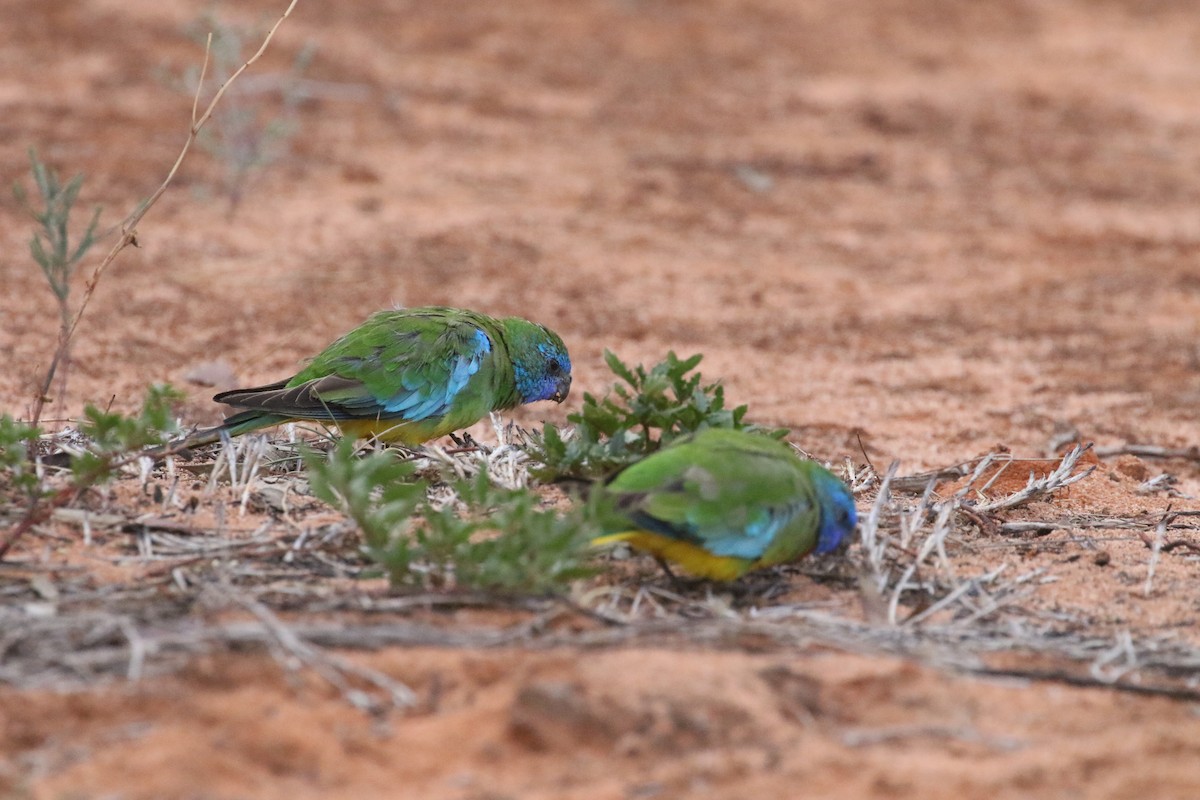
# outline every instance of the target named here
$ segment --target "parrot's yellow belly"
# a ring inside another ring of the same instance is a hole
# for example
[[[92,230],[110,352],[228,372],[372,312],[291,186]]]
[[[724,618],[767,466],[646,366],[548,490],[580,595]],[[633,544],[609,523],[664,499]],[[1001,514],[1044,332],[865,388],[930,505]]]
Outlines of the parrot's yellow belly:
[[[346,435],[357,438],[375,438],[383,442],[391,444],[417,445],[438,437],[456,429],[453,425],[445,425],[443,420],[423,420],[412,422],[392,420],[368,420],[347,420],[336,422],[337,427]]]
[[[636,549],[650,553],[664,560],[678,564],[690,573],[698,577],[725,582],[736,580],[752,567],[755,562],[741,558],[715,555],[698,545],[646,531],[634,530],[597,537],[591,541],[593,545],[604,545],[621,541],[626,542]]]

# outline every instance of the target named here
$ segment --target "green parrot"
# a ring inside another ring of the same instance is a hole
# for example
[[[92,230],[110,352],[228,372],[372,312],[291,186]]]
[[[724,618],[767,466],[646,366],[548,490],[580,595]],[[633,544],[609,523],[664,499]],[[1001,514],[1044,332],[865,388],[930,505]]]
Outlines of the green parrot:
[[[196,433],[171,447],[175,449],[213,443],[225,434],[234,436],[290,421],[313,421],[337,426],[346,435],[414,445],[471,425],[489,413],[541,400],[564,401],[571,386],[571,362],[561,337],[545,327],[519,318],[498,319],[469,310],[444,307],[420,307],[377,312],[358,327],[333,342],[294,377],[263,386],[218,393],[213,400],[247,409],[228,417],[221,426]]]
[[[726,429],[708,429],[686,437],[622,470],[603,487],[616,511],[611,531],[592,540],[597,545],[623,541],[662,560],[676,563],[696,576],[721,581],[733,581],[750,570],[793,561],[811,552],[828,553],[855,530],[857,515],[853,497],[844,483],[816,462],[800,458],[787,444],[761,435]]]

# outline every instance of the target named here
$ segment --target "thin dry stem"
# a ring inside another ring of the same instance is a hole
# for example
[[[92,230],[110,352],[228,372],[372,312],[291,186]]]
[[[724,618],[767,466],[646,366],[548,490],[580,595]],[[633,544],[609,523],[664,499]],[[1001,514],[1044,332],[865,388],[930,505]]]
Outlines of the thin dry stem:
[[[130,214],[121,224],[121,236],[85,283],[85,290],[79,306],[69,325],[61,331],[55,353],[33,407],[30,424],[36,426],[39,420],[59,365],[64,359],[76,329],[88,306],[100,279],[108,267],[128,245],[137,245],[136,227],[150,208],[154,206],[172,182],[200,131],[209,120],[230,85],[263,55],[280,25],[289,17],[299,0],[291,0],[288,6],[266,35],[258,50],[246,61],[219,87],[200,118],[196,118],[200,93],[203,87],[203,76],[210,58],[211,34],[206,45],[204,64],[199,84],[193,100],[192,121],[188,135],[178,156],[164,180],[150,197]]]
[[[1155,528],[1151,548],[1151,553],[1147,569],[1146,579],[1143,590],[1144,596],[1148,597],[1152,594],[1153,581],[1165,538],[1167,525],[1170,520],[1169,509]]]
[[[351,705],[366,711],[377,712],[394,708],[408,708],[416,704],[416,695],[410,688],[374,670],[363,667],[337,655],[325,651],[313,643],[305,641],[266,606],[254,598],[229,590],[229,596],[257,618],[272,638],[274,644],[298,662],[311,669],[336,688]],[[383,705],[368,693],[353,687],[347,678],[357,678],[384,692],[389,700]],[[290,666],[287,660],[283,660],[284,667]]]

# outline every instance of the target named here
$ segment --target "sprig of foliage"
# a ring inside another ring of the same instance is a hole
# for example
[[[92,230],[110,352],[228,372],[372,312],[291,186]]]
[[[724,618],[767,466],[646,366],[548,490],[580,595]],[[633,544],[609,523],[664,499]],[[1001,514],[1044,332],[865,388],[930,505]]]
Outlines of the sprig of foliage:
[[[413,466],[386,449],[356,459],[352,443],[344,442],[326,458],[311,453],[307,456],[309,480],[315,495],[350,515],[364,533],[363,555],[384,569],[393,585],[412,588],[454,588],[496,592],[541,594],[556,591],[571,581],[592,574],[586,565],[590,539],[599,533],[597,502],[578,504],[563,513],[543,506],[541,498],[533,491],[504,489],[493,485],[485,472],[448,485],[457,500],[435,507],[427,498],[429,487],[425,481],[415,479]]]
[[[83,184],[84,177],[81,173],[63,184],[56,173],[40,161],[35,150],[30,147],[29,154],[33,179],[41,199],[42,208],[35,208],[23,186],[17,183],[12,187],[15,198],[37,224],[29,245],[31,255],[42,271],[56,300],[59,314],[59,329],[58,344],[42,390],[38,396],[33,417],[34,424],[38,421],[56,372],[59,373],[59,398],[65,397],[70,355],[70,340],[74,322],[70,302],[71,279],[76,267],[94,243],[100,208],[96,209],[79,242],[72,249],[69,231],[70,214]]]
[[[15,421],[8,415],[0,416],[0,488],[16,487],[25,497],[26,505],[24,516],[0,535],[0,560],[20,538],[49,517],[55,509],[69,504],[86,489],[110,479],[121,467],[137,460],[146,446],[162,444],[175,427],[171,405],[183,396],[168,385],[155,385],[149,389],[141,410],[135,417],[101,410],[89,404],[85,410],[85,420],[78,426],[81,433],[92,440],[89,449],[70,456],[70,483],[56,485],[38,476],[30,450],[39,433],[35,427]]]
[[[73,485],[82,488],[104,482],[122,465],[136,460],[145,447],[162,444],[176,428],[171,406],[184,396],[167,384],[151,386],[138,414],[128,415],[102,410],[90,404],[85,408],[84,419],[79,426],[80,433],[92,441],[87,449],[70,457],[70,469]],[[40,434],[38,429],[4,414],[0,416],[0,476],[8,487],[15,487],[34,498],[46,493],[35,469],[30,447]]]
[[[71,471],[78,485],[91,485],[108,479],[120,464],[133,459],[145,447],[163,444],[177,428],[171,407],[185,396],[168,384],[157,384],[150,387],[139,413],[133,416],[103,410],[90,404],[85,407],[83,420],[79,426],[80,432],[93,441],[89,449],[71,458]]]
[[[534,474],[544,480],[602,477],[642,458],[677,438],[706,428],[760,429],[744,420],[748,407],[741,405],[731,409],[726,407],[724,389],[720,382],[704,383],[701,373],[694,371],[703,358],[699,353],[681,360],[672,350],[663,360],[649,369],[640,364],[630,367],[606,349],[604,360],[618,379],[602,399],[585,392],[581,411],[567,417],[572,426],[564,433],[551,423],[544,426],[542,436],[534,444],[532,456],[543,464]],[[786,434],[785,429],[761,429],[778,438]]]
[[[484,590],[540,594],[551,592],[572,581],[593,574],[586,564],[590,539],[600,533],[593,504],[576,504],[563,512],[543,507],[543,500],[532,490],[499,488],[493,484],[483,470],[475,478],[457,481],[451,487],[467,511],[460,515],[451,503],[436,511],[426,510],[425,527],[418,532],[418,541],[431,559],[429,577],[435,581]]]
[[[33,206],[25,189],[19,183],[13,185],[13,193],[18,202],[32,217],[40,229],[32,235],[29,246],[31,254],[42,270],[58,302],[61,320],[64,325],[69,325],[71,318],[69,303],[70,281],[75,267],[94,243],[94,236],[100,212],[97,207],[79,242],[72,249],[68,229],[70,214],[85,178],[80,173],[63,184],[56,173],[40,161],[35,150],[31,147],[29,155],[34,183],[40,195],[43,208],[39,210]]]
[[[9,414],[0,415],[0,474],[8,486],[16,489],[23,494],[34,496],[39,492],[40,483],[29,454],[29,442],[34,441],[40,434],[39,429],[13,419]]]
[[[353,439],[345,438],[326,457],[316,451],[306,451],[304,455],[309,482],[314,495],[343,512],[357,524],[364,537],[363,553],[370,560],[385,567],[393,583],[402,583],[411,571],[411,565],[415,558],[413,529],[415,520],[426,500],[427,484],[415,478],[415,468],[411,462],[401,460],[393,450],[383,450],[356,457]]]

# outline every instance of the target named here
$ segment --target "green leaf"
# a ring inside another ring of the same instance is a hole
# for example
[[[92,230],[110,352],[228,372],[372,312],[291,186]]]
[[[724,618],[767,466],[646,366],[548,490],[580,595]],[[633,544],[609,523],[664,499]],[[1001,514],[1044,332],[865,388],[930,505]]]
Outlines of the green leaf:
[[[41,433],[38,429],[15,420],[7,414],[0,415],[0,476],[4,481],[24,494],[37,493],[40,489],[40,482],[29,455],[28,445]]]
[[[636,379],[633,373],[612,351],[605,349],[604,354],[605,361],[611,371],[623,380],[632,385],[636,385]]]

